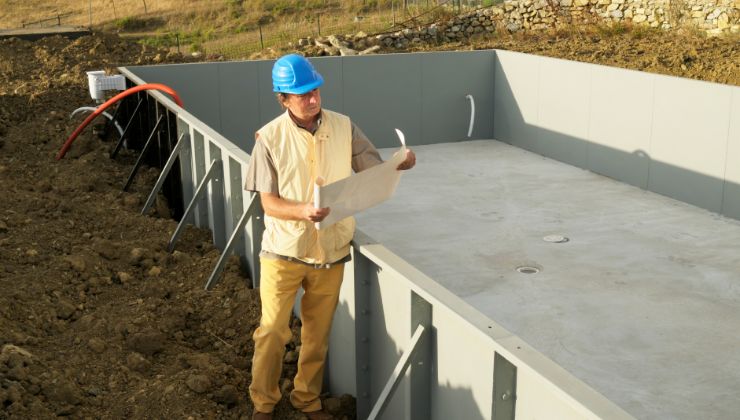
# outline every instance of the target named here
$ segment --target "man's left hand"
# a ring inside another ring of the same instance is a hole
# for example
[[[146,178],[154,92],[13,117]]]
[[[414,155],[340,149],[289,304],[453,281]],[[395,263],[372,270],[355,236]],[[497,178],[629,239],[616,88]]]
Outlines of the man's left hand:
[[[397,170],[407,170],[413,168],[415,165],[416,160],[414,152],[410,149],[406,149],[406,159],[398,165]]]

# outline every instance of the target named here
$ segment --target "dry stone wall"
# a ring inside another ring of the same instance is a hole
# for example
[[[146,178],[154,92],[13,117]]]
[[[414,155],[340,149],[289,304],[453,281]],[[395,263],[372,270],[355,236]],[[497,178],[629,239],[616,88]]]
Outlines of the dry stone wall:
[[[679,26],[691,26],[705,30],[713,36],[725,32],[740,33],[740,0],[507,0],[503,2],[504,23],[509,30],[530,29],[539,29],[571,23],[621,22],[649,26],[655,28],[670,29]]]
[[[720,35],[724,33],[740,33],[740,0],[505,0],[501,4],[460,15],[447,21],[413,29],[409,28],[395,32],[369,36],[363,32],[352,35],[333,35],[316,38],[303,38],[298,41],[298,46],[305,49],[315,49],[311,55],[362,55],[375,53],[382,48],[404,49],[417,44],[462,41],[478,34],[494,32],[498,27],[513,32],[524,30],[538,30],[575,24],[624,23],[668,30],[681,26],[697,27],[711,35]]]

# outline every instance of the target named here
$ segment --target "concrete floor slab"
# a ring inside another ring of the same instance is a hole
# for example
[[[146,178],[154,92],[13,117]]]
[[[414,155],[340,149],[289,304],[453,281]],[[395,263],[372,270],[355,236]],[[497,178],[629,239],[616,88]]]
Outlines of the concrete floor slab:
[[[395,198],[358,216],[359,228],[522,339],[637,418],[735,418],[740,410],[740,245],[740,222],[720,215],[492,140],[417,146],[417,167],[403,176]],[[542,239],[550,234],[569,237],[567,243],[550,243]],[[521,274],[515,269],[527,265],[541,270],[535,274]]]

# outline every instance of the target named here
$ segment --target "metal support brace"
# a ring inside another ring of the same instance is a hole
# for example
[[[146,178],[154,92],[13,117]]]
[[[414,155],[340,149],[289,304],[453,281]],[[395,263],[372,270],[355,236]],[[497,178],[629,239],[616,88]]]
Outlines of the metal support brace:
[[[123,188],[123,191],[127,191],[130,186],[142,163],[148,150],[151,145],[152,141],[159,130],[159,128],[163,120],[164,115],[160,115],[141,152]]]
[[[140,213],[144,215],[151,207],[155,201],[157,194],[162,187],[170,171],[183,148],[189,147],[189,135],[186,133],[182,133],[179,138],[157,180],[153,189],[149,195],[145,204]]]
[[[140,98],[126,126],[120,136],[119,140],[116,145],[114,149],[110,154],[111,159],[115,158],[120,150],[126,136],[143,102],[143,99]]]
[[[421,346],[419,344],[426,333],[425,328],[420,324],[416,329],[411,340],[411,346],[401,357],[392,374],[378,398],[367,420],[375,420],[382,414],[395,390],[398,386],[403,378],[414,356]]]
[[[205,175],[199,184],[193,197],[187,207],[173,235],[168,244],[168,252],[173,252],[176,241],[180,234],[190,214],[194,208],[201,195],[206,191],[206,187],[210,181],[215,175],[217,171],[222,165],[221,159],[212,161]]]
[[[357,373],[355,379],[357,399],[357,419],[366,419],[372,409],[370,372],[371,350],[372,344],[369,339],[371,332],[370,296],[374,295],[372,282],[377,285],[377,275],[374,264],[358,250],[365,242],[369,242],[366,237],[356,236],[353,243],[354,279],[354,300],[357,313],[355,320],[355,368]]]
[[[517,396],[516,384],[517,380],[517,367],[510,362],[498,353],[494,354],[494,373],[492,416],[492,420],[514,420],[516,411],[515,408]]]
[[[249,204],[243,213],[232,233],[214,269],[206,283],[204,289],[209,290],[219,281],[215,280],[218,279],[225,265],[227,259],[231,254],[232,249],[237,240],[242,233],[247,222],[252,215],[257,202],[256,198],[259,195],[255,193],[252,197]]]
[[[412,291],[410,296],[411,310],[411,319],[410,332],[414,331],[420,324],[428,330],[419,342],[419,349],[412,359],[408,374],[409,396],[409,420],[427,420],[432,418],[431,405],[431,391],[433,359],[433,344],[435,332],[432,321],[433,315],[433,308],[431,304],[418,294]]]
[[[121,100],[117,105],[115,110],[112,116],[106,125],[106,135],[107,133],[109,128],[116,123],[116,119],[121,110],[123,105],[124,104]]]

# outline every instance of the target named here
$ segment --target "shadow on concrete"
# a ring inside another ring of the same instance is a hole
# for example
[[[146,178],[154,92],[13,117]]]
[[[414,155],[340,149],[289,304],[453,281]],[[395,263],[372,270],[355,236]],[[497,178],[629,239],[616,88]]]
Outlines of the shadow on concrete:
[[[328,365],[325,374],[325,389],[334,393],[338,390],[354,389],[357,400],[357,419],[365,419],[378,401],[398,362],[408,348],[413,332],[407,318],[394,318],[390,315],[402,313],[403,308],[388,309],[388,306],[396,306],[413,292],[407,289],[405,293],[396,293],[388,277],[379,279],[381,269],[369,261],[360,261],[359,266],[369,268],[369,273],[354,273],[355,287],[362,287],[362,281],[369,280],[366,302],[356,302],[355,308],[350,308],[348,301],[340,301],[334,318],[335,328],[339,327],[343,334],[332,343],[330,358],[337,363]],[[427,340],[420,342],[421,349],[414,358],[404,377],[389,399],[381,419],[438,419],[454,418],[476,420],[490,419],[490,414],[484,415],[480,409],[481,402],[476,400],[472,389],[453,385],[438,377],[438,346],[436,329],[429,325]],[[400,343],[392,338],[401,335],[408,337],[408,342]],[[355,313],[367,307],[370,315],[358,321],[364,315]],[[379,282],[386,282],[381,293]],[[355,265],[360,257],[355,256]],[[470,383],[477,382],[471,377]],[[408,330],[403,333],[404,325]],[[354,370],[345,367],[354,366]],[[430,305],[430,316],[433,309]]]
[[[727,180],[656,160],[646,150],[636,149],[630,153],[595,143],[589,140],[555,131],[530,123],[524,118],[523,113],[499,60],[496,60],[494,72],[505,75],[496,77],[494,111],[495,109],[494,135],[495,139],[567,164],[589,170],[595,173],[609,177],[621,182],[682,201],[728,217],[740,220],[740,185]],[[620,120],[620,124],[632,124],[630,120]],[[727,173],[724,166],[721,173]]]

